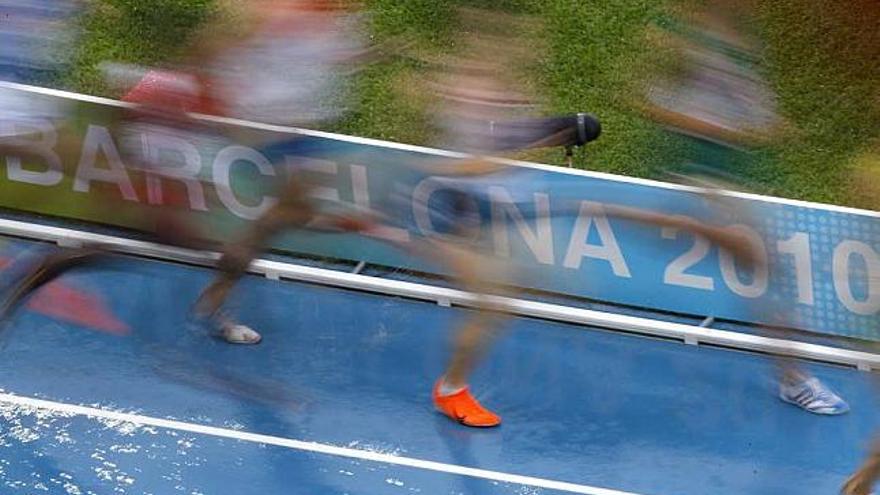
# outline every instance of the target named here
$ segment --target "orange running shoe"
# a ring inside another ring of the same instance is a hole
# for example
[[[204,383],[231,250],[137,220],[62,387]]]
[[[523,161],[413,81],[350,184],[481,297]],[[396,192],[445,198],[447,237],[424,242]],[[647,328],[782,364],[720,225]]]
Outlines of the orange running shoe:
[[[472,427],[492,427],[500,425],[501,421],[500,417],[483,407],[471,394],[467,386],[459,391],[449,395],[440,395],[440,388],[442,381],[442,377],[435,385],[433,391],[433,400],[437,409],[452,419],[464,425]]]

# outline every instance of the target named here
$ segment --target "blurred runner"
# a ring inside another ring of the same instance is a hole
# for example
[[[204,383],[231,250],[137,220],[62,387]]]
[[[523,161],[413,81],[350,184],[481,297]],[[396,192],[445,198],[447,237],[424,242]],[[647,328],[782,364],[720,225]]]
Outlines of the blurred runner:
[[[193,207],[204,209],[204,198],[194,198],[161,188],[162,178],[180,179],[182,170],[191,172],[186,153],[159,153],[163,143],[188,136],[202,147],[223,145],[224,140],[209,125],[192,120],[187,112],[218,114],[276,124],[316,126],[335,119],[344,111],[345,83],[368,52],[362,49],[355,11],[347,8],[347,2],[292,0],[253,0],[246,4],[253,30],[242,40],[221,34],[209,37],[197,46],[191,66],[180,70],[148,70],[109,64],[104,67],[116,82],[139,81],[123,100],[139,105],[127,111],[117,126],[126,165],[139,171],[141,195],[156,207],[142,228],[157,235],[159,241],[186,247],[206,247],[195,226],[186,221],[181,206],[189,201]],[[235,242],[228,245],[219,265],[221,274],[197,303],[197,311],[214,335],[233,343],[258,343],[261,335],[225,315],[221,308],[231,288],[272,236],[287,228],[307,227],[337,231],[360,228],[357,220],[317,210],[310,199],[311,183],[294,167],[287,166],[290,176],[279,190],[280,199]],[[104,257],[106,252],[97,245],[78,249],[59,249],[36,256],[24,276],[8,284],[2,317],[31,292],[64,271]],[[277,163],[284,163],[285,154],[302,154],[305,141],[296,137],[285,143],[255,143]]]
[[[487,239],[480,233],[485,217],[490,216],[491,203],[512,202],[523,213],[534,209],[534,191],[542,189],[529,169],[501,164],[480,157],[488,153],[508,152],[537,147],[582,145],[598,137],[600,129],[597,120],[586,114],[549,118],[526,117],[534,106],[529,98],[515,91],[516,79],[509,69],[525,65],[517,57],[528,56],[511,33],[517,33],[517,19],[483,11],[462,9],[460,13],[470,35],[462,41],[462,55],[440,63],[441,68],[427,85],[437,96],[437,118],[444,132],[442,145],[471,153],[476,158],[446,162],[423,168],[428,177],[419,184],[435,183],[433,192],[405,191],[400,197],[415,199],[428,218],[410,218],[403,207],[397,208],[398,222],[413,233],[422,233],[408,248],[427,260],[438,261],[450,270],[458,284],[477,297],[476,310],[467,313],[455,332],[451,357],[444,374],[437,381],[433,390],[433,400],[437,409],[455,421],[474,427],[491,427],[501,424],[501,417],[483,406],[470,391],[468,380],[507,317],[492,303],[494,296],[509,295],[519,274],[514,263],[491,255]],[[744,257],[753,256],[750,245],[734,233],[694,221],[616,205],[604,205],[605,212],[618,218],[685,229],[698,233]],[[577,215],[580,201],[576,205],[557,207],[550,212],[550,216]],[[507,198],[489,197],[490,184],[503,184]]]
[[[784,124],[775,109],[774,95],[760,75],[758,51],[754,42],[737,29],[737,21],[746,15],[746,3],[714,1],[688,19],[669,23],[666,29],[680,51],[683,61],[676,74],[653,84],[648,93],[645,108],[647,114],[684,142],[688,151],[680,167],[669,172],[672,177],[690,184],[710,188],[734,188],[740,181],[740,171],[751,167],[754,156],[751,150],[774,139]],[[798,366],[793,360],[777,358],[779,377],[779,398],[815,414],[834,415],[846,413],[849,409],[847,403],[820,381]],[[756,314],[774,314],[779,326],[793,325],[792,311],[757,304],[753,306]],[[717,214],[732,206],[724,204],[720,195],[714,195]],[[782,266],[773,266],[773,272],[786,269]]]
[[[183,204],[190,199],[162,188],[160,181],[164,178],[181,178],[180,172],[189,166],[182,153],[159,153],[160,149],[170,140],[178,140],[184,135],[188,135],[204,149],[211,143],[223,142],[208,126],[194,122],[185,112],[210,110],[201,95],[201,89],[192,76],[181,73],[154,71],[144,72],[133,68],[124,68],[141,80],[122,100],[139,105],[125,110],[121,119],[114,124],[120,136],[120,153],[126,166],[141,173],[132,175],[132,180],[140,191],[139,197],[144,197],[153,208],[143,219],[142,230],[155,236],[159,241],[182,247],[205,248],[206,244],[198,234],[196,227],[185,220]],[[91,244],[78,248],[46,246],[34,250],[21,258],[15,269],[6,275],[1,292],[4,296],[0,309],[0,319],[5,318],[23,299],[46,283],[70,269],[106,259],[110,253],[100,245]],[[110,209],[123,200],[115,193],[102,195],[103,206]],[[117,79],[123,68],[116,66],[110,71]],[[196,208],[206,209],[205,204],[195,204]]]
[[[76,34],[74,21],[83,2],[77,0],[0,0],[0,80],[30,84],[48,84],[58,77],[66,65],[70,55],[68,51]]]
[[[210,189],[193,183],[208,183],[213,181],[206,169],[198,169],[200,161],[198,156],[190,156],[180,144],[191,142],[200,153],[212,155],[230,143],[216,126],[191,118],[190,113],[217,115],[224,113],[222,105],[211,91],[210,83],[198,70],[178,71],[153,69],[146,71],[124,66],[110,66],[107,72],[125,80],[126,72],[137,74],[138,82],[121,100],[138,105],[125,111],[116,126],[115,135],[119,136],[120,150],[126,167],[139,173],[131,174],[140,198],[144,198],[151,207],[140,228],[154,235],[157,241],[177,246],[206,249],[210,246],[196,224],[186,218],[190,208],[204,211],[209,209],[203,191]],[[170,187],[169,181],[179,182]]]
[[[333,120],[344,112],[346,79],[356,70],[358,59],[366,52],[360,39],[356,13],[346,1],[258,0],[250,3],[256,16],[256,29],[251,37],[221,54],[212,68],[215,88],[233,117],[275,124],[305,126],[317,126]],[[238,323],[222,309],[230,291],[245,273],[252,260],[266,248],[270,239],[284,230],[307,228],[335,231],[359,230],[366,227],[368,221],[355,218],[356,214],[342,215],[321,211],[310,196],[314,186],[308,174],[297,168],[296,164],[286,163],[289,175],[279,189],[278,200],[236,240],[226,246],[218,266],[219,276],[203,291],[194,312],[217,334],[231,342],[249,344],[259,343],[262,337],[257,331]],[[310,146],[303,138],[294,138],[288,142],[264,143],[260,151],[275,163],[285,163],[285,155],[308,155]],[[333,151],[318,149],[322,155]]]
[[[863,205],[877,209],[880,195],[880,140],[877,140],[864,152],[857,157],[853,171],[852,185],[854,189],[855,200]],[[875,433],[874,438],[870,445],[869,452],[865,460],[857,470],[845,483],[841,491],[843,495],[870,495],[880,477],[880,434]],[[874,378],[876,385],[880,385],[880,379],[875,373]]]
[[[209,68],[217,98],[225,104],[228,115],[249,121],[292,126],[316,126],[332,122],[346,111],[347,86],[361,56],[367,52],[362,37],[359,15],[354,2],[338,0],[250,0],[247,4],[253,19],[254,28],[249,36],[241,42],[233,42],[220,50]]]
[[[469,378],[507,317],[491,305],[491,296],[507,294],[504,282],[515,276],[512,265],[490,256],[480,232],[486,199],[476,182],[487,177],[503,181],[517,196],[522,189],[514,190],[515,183],[508,175],[510,168],[477,158],[438,165],[435,170],[429,170],[429,179],[442,185],[442,190],[421,200],[423,209],[433,213],[427,235],[425,225],[416,225],[409,230],[423,233],[409,248],[424,258],[437,261],[449,268],[458,284],[477,297],[477,308],[466,313],[453,338],[452,353],[444,373],[436,382],[432,394],[435,407],[453,420],[470,427],[492,427],[501,424],[501,417],[483,406],[470,391]],[[529,98],[513,89],[511,69],[517,56],[522,56],[516,36],[516,18],[496,12],[460,9],[459,16],[468,35],[460,38],[461,54],[442,62],[427,86],[434,92],[437,100],[436,118],[443,132],[440,145],[479,156],[492,152],[522,149],[539,140],[542,128],[525,126],[519,135],[513,132],[514,126],[494,126],[527,114],[534,107]]]
[[[0,80],[15,83],[48,85],[56,81],[65,68],[70,57],[69,49],[77,34],[75,20],[83,3],[77,0],[0,0]],[[0,152],[7,154],[25,151],[32,143],[28,142],[32,134],[40,132],[47,122],[57,121],[66,117],[67,107],[56,99],[36,98],[28,93],[0,88]]]
[[[70,56],[69,49],[76,36],[76,18],[83,3],[76,0],[0,0],[0,81],[27,84],[50,84],[56,81],[66,66]],[[13,156],[28,156],[35,153],[33,148],[42,145],[39,137],[51,131],[51,136],[57,135],[54,127],[67,117],[69,107],[58,98],[47,99],[22,91],[0,86],[0,155]],[[15,294],[34,283],[31,278],[44,257],[51,254],[47,249],[38,248],[15,257],[6,268],[0,284],[0,293]],[[0,319],[2,319],[19,298],[14,295],[0,302]],[[48,164],[62,173],[62,163],[56,162]]]

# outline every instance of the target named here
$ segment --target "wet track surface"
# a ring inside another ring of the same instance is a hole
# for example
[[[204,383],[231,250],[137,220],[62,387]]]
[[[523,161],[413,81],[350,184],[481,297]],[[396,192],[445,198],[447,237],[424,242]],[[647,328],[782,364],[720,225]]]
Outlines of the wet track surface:
[[[6,393],[221,428],[423,460],[648,495],[832,494],[861,458],[867,437],[877,425],[873,385],[867,373],[816,364],[809,367],[850,401],[853,413],[835,418],[812,416],[776,399],[772,364],[765,356],[700,347],[530,319],[513,319],[472,382],[477,397],[504,416],[502,427],[478,432],[456,425],[433,411],[428,393],[447,360],[450,331],[463,310],[378,295],[248,277],[235,293],[234,312],[265,335],[256,347],[235,347],[210,339],[203,328],[188,319],[188,309],[211,275],[206,269],[128,258],[106,267],[76,270],[41,291],[55,291],[50,304],[35,297],[3,332],[0,385]],[[140,493],[477,494],[565,493],[548,489],[234,439],[71,414],[11,405],[0,400],[2,417],[0,472],[4,493]],[[70,318],[83,303],[91,309],[91,320]]]

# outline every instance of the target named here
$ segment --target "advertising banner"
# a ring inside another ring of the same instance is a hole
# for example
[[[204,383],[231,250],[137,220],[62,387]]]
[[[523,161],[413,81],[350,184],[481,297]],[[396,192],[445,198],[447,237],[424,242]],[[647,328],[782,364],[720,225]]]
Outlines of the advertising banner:
[[[880,340],[880,253],[880,218],[873,212],[733,193],[709,196],[681,186],[525,163],[512,163],[513,173],[492,174],[468,183],[482,198],[480,236],[474,239],[497,257],[508,258],[519,270],[514,282],[519,286],[657,310],[776,325],[783,318],[798,328],[828,334]],[[434,205],[450,184],[425,172],[424,165],[439,166],[459,156],[453,153],[349,137],[210,118],[201,119],[202,127],[175,134],[119,124],[124,108],[116,102],[6,84],[0,86],[0,102],[16,101],[33,110],[24,118],[0,118],[0,136],[27,134],[24,152],[0,151],[0,207],[137,229],[146,227],[151,209],[167,203],[183,209],[208,237],[225,241],[272,204],[277,185],[293,170],[311,175],[322,185],[314,192],[318,200],[381,211],[394,219],[384,233],[404,246],[414,237],[444,236]],[[273,249],[443,274],[446,268],[379,240],[351,235],[292,232],[273,240]],[[732,255],[689,233],[620,219],[606,213],[609,205],[635,207],[727,226],[755,239],[771,262],[756,269],[739,266]],[[126,161],[131,145],[164,164],[161,172],[140,169]],[[273,143],[289,143],[280,152],[266,153]]]

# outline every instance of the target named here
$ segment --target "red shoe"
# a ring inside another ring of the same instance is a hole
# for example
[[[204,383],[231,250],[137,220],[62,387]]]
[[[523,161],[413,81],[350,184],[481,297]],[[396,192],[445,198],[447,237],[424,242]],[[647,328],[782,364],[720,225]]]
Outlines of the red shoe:
[[[501,419],[499,416],[486,409],[472,396],[467,386],[454,394],[446,395],[440,395],[440,387],[443,380],[441,378],[435,385],[433,392],[433,400],[437,409],[452,419],[464,425],[474,427],[492,427],[500,425]]]

